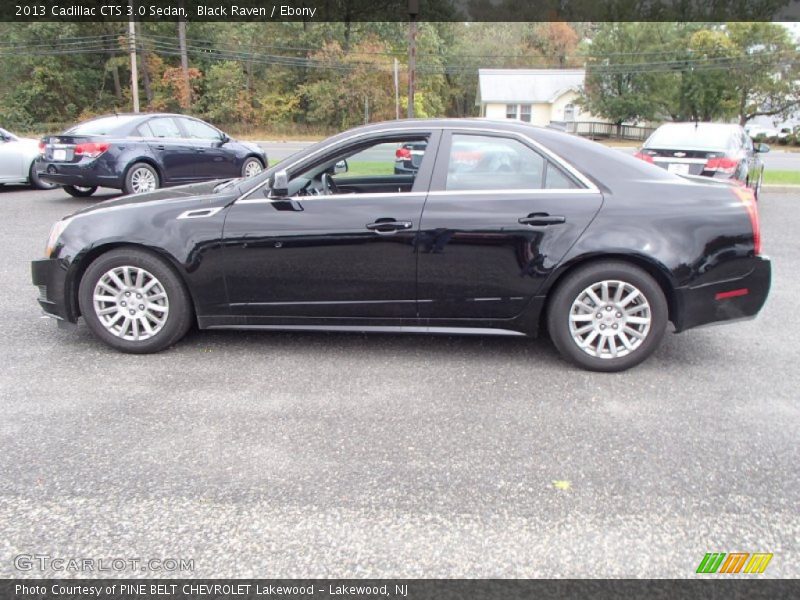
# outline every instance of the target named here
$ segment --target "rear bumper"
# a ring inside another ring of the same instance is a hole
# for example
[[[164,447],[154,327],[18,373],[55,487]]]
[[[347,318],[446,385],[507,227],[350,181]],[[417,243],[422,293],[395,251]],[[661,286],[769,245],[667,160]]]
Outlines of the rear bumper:
[[[85,163],[62,163],[38,159],[34,164],[34,168],[43,181],[64,185],[70,185],[84,187],[108,187],[122,190],[122,178],[116,173],[103,161],[99,160],[89,161]]]
[[[751,259],[752,267],[747,274],[741,277],[694,287],[678,288],[676,292],[679,316],[675,323],[676,332],[712,323],[752,318],[756,316],[766,302],[771,283],[771,263],[767,257],[755,257]]]
[[[73,323],[78,320],[74,310],[70,305],[66,288],[67,266],[59,259],[44,259],[31,262],[31,271],[33,285],[38,287],[39,291],[38,303],[46,314],[55,318]]]

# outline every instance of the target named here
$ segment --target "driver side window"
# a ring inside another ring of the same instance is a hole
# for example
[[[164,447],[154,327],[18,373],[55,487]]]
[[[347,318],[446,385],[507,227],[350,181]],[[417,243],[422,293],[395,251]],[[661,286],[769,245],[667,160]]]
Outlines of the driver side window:
[[[295,193],[300,196],[383,193],[406,193],[411,192],[427,149],[428,138],[417,136],[357,145],[334,155],[329,155],[325,162],[314,166],[297,177],[303,180],[302,188]]]

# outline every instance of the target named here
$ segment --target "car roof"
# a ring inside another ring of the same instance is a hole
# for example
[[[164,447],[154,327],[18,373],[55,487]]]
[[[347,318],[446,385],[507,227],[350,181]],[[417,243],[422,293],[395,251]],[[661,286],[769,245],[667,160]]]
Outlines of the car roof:
[[[374,123],[347,130],[321,142],[326,145],[336,143],[360,135],[379,132],[391,135],[395,130],[399,135],[406,131],[417,129],[457,129],[465,131],[503,132],[519,134],[542,146],[574,167],[601,188],[606,190],[615,183],[628,182],[632,180],[680,180],[677,176],[620,151],[575,135],[518,121],[469,118],[462,119],[454,118],[436,119],[404,119]],[[316,150],[318,146],[314,145],[298,153],[292,160],[299,161],[305,155]]]
[[[662,124],[658,129],[692,130],[703,131],[721,131],[728,130],[733,132],[742,128],[739,124],[703,122],[672,122]]]

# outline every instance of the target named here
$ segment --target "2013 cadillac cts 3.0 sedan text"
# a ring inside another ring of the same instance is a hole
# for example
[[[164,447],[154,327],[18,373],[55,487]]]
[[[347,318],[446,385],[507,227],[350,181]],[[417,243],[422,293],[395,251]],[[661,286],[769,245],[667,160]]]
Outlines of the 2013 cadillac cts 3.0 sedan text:
[[[469,333],[534,336],[545,328],[562,355],[585,368],[603,371],[623,370],[640,362],[656,349],[670,320],[679,332],[705,323],[755,316],[765,302],[770,284],[770,261],[761,255],[758,213],[751,191],[742,187],[672,174],[653,165],[577,137],[525,124],[479,120],[414,120],[369,125],[342,133],[312,146],[255,177],[203,183],[105,201],[57,222],[50,233],[45,259],[32,262],[33,278],[46,314],[73,323],[82,315],[96,336],[118,350],[137,353],[155,352],[176,343],[195,321],[202,328]],[[425,148],[417,169],[395,173],[397,148]]]

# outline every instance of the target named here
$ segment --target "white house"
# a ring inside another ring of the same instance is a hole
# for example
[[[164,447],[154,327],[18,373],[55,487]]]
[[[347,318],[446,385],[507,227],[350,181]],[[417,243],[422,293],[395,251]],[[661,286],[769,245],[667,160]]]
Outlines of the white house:
[[[476,102],[481,108],[481,116],[492,119],[516,119],[545,127],[552,122],[589,121],[601,121],[577,106],[576,101],[584,83],[585,69],[479,69],[479,90]]]

